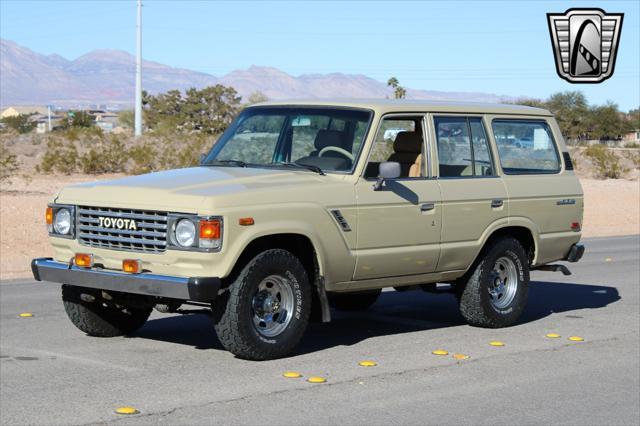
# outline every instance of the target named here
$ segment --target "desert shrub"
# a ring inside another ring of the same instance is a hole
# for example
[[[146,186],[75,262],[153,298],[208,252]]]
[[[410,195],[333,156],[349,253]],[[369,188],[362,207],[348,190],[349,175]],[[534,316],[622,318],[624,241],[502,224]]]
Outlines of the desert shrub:
[[[78,159],[78,151],[75,143],[71,140],[67,140],[59,138],[50,138],[47,143],[47,147],[41,162],[36,170],[46,173],[56,172],[66,174],[72,173],[76,170]]]
[[[161,149],[158,156],[158,167],[161,169],[169,169],[191,167],[199,165],[201,154],[208,150],[212,144],[211,139],[204,135],[190,135],[188,136],[176,136],[164,139],[160,145]]]
[[[157,155],[154,143],[150,141],[144,141],[131,147],[128,151],[128,156],[130,160],[128,167],[128,172],[135,174],[139,174],[148,173],[155,170],[157,166],[156,155]]]
[[[608,178],[615,179],[621,178],[623,174],[627,171],[620,163],[619,157],[611,150],[601,145],[591,145],[585,150],[585,154],[591,161],[595,167],[597,176],[604,179]]]
[[[124,172],[128,158],[125,145],[122,139],[116,135],[111,135],[108,137],[102,138],[97,141],[94,141],[87,151],[79,157],[79,164],[82,172],[88,174],[115,173]]]
[[[18,162],[16,156],[12,154],[6,146],[3,141],[0,145],[0,181],[4,181],[9,178],[15,174],[19,167]]]
[[[640,148],[640,144],[635,142],[629,142],[631,143],[627,143],[623,146],[626,148],[628,148],[635,149]]]
[[[625,156],[631,161],[636,169],[640,169],[640,152],[628,151]]]

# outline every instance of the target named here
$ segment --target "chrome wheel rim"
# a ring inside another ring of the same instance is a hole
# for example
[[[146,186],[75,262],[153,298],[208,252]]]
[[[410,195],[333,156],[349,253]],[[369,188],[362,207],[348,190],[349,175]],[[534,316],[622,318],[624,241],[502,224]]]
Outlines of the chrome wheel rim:
[[[253,323],[257,331],[262,335],[266,337],[274,337],[282,333],[287,327],[291,320],[294,307],[294,297],[291,283],[289,279],[279,275],[271,275],[261,281],[252,300],[252,305]]]
[[[515,297],[518,285],[518,275],[517,268],[513,260],[507,257],[500,257],[495,263],[491,276],[491,281],[488,289],[492,305],[496,308],[503,309],[510,305]]]

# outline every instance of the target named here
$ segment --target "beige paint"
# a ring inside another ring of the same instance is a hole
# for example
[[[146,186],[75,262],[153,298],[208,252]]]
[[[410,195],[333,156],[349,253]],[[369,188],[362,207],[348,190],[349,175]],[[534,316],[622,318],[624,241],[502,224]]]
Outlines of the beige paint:
[[[91,252],[106,268],[120,269],[123,258],[139,258],[145,268],[155,273],[179,276],[228,276],[243,250],[254,238],[281,233],[294,233],[308,237],[315,248],[321,273],[329,290],[342,291],[453,280],[465,272],[493,231],[506,226],[522,226],[531,230],[536,244],[536,264],[562,259],[572,244],[580,240],[580,233],[569,229],[571,221],[581,221],[583,202],[581,187],[573,172],[564,170],[555,175],[503,176],[496,160],[497,178],[437,179],[437,153],[431,121],[432,113],[483,115],[488,136],[493,146],[491,127],[486,121],[494,117],[511,117],[544,119],[550,123],[561,152],[566,148],[554,119],[543,109],[505,105],[378,101],[331,102],[331,101],[270,102],[269,105],[339,106],[371,109],[375,116],[354,173],[319,175],[304,171],[223,167],[182,169],[101,182],[80,184],[64,188],[54,201],[59,203],[224,216],[223,245],[221,252],[208,253],[168,250],[160,255],[90,248],[68,239],[51,237],[56,260],[67,262],[78,252]],[[375,132],[383,115],[394,113],[426,114],[426,142],[430,160],[426,167],[431,178],[389,181],[386,191],[372,191],[373,182],[362,177]],[[353,230],[344,233],[330,212],[338,208]],[[574,197],[578,202],[572,206],[557,206],[556,201]],[[239,226],[238,218],[254,217],[255,226]],[[490,200],[503,197],[504,207],[491,209]],[[420,203],[435,202],[433,211],[421,212]],[[492,145],[494,159],[498,153]]]

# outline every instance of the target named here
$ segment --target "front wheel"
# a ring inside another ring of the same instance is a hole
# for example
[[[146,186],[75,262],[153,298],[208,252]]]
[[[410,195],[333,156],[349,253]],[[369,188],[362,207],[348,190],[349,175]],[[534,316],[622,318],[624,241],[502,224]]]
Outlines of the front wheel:
[[[524,310],[528,296],[529,278],[529,271],[526,253],[521,245],[515,238],[506,237],[493,242],[483,252],[472,268],[471,274],[466,281],[457,285],[457,292],[459,300],[460,312],[470,325],[489,328],[497,328],[509,326],[516,322]]]
[[[246,265],[228,289],[215,300],[213,308],[215,330],[222,345],[237,357],[252,360],[262,360],[278,358],[287,355],[297,344],[306,330],[311,309],[311,289],[306,271],[299,259],[286,250],[272,249],[259,254]]]

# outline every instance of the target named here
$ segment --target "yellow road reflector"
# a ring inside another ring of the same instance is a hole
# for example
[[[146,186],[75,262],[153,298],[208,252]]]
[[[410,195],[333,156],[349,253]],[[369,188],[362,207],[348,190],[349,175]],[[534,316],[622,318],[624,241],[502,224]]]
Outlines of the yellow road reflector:
[[[584,341],[584,338],[583,338],[579,336],[570,336],[567,340],[579,342]]]
[[[492,346],[501,347],[505,345],[503,342],[499,341],[491,341],[489,344]]]
[[[368,360],[363,361],[359,362],[359,365],[365,367],[373,367],[378,365],[377,362]]]
[[[138,414],[139,412],[138,410],[132,407],[127,407],[120,407],[115,410],[116,415],[117,414],[130,415],[134,414]]]
[[[299,372],[288,371],[283,373],[283,376],[287,378],[298,378],[302,377],[302,374],[298,373]]]
[[[458,360],[465,360],[470,358],[470,356],[463,354],[455,353],[457,354],[453,354],[453,358],[457,359]]]
[[[605,261],[607,262],[611,262],[612,260],[612,258],[606,258]]]
[[[326,379],[322,377],[316,376],[312,376],[307,379],[308,382],[313,383],[325,383],[326,381]]]
[[[33,314],[29,312],[24,312],[26,313],[21,313],[20,312],[19,317],[27,318],[28,317],[33,317]]]
[[[554,333],[550,333],[546,334],[546,337],[551,338],[560,338],[561,336],[560,334]]]
[[[436,355],[445,356],[443,355],[448,355],[448,351],[440,349],[432,351],[432,354]]]

